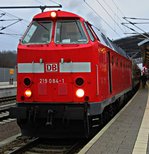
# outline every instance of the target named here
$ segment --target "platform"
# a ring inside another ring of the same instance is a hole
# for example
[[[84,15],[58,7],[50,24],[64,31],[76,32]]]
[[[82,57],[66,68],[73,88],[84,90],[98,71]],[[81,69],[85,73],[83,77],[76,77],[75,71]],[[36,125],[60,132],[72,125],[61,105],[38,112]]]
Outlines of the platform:
[[[147,85],[144,89],[140,88],[136,94],[134,96],[120,112],[109,122],[107,126],[106,126],[77,154],[149,154],[149,100],[148,98],[149,94],[148,90],[148,86]]]
[[[11,84],[8,82],[0,82],[0,89],[10,88],[17,87],[17,82],[15,81],[14,80],[13,84]]]
[[[15,81],[14,80],[13,84],[9,84],[9,82],[0,82],[0,98],[7,97],[15,96],[16,94],[17,82]]]

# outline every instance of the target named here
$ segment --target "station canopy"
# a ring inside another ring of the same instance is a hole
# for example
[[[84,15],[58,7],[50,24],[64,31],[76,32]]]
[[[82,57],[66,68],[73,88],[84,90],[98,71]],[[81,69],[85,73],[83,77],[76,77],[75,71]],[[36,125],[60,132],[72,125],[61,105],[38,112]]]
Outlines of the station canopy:
[[[142,52],[143,62],[144,66],[148,68],[149,70],[149,39],[146,39],[144,40],[139,43],[138,44],[138,45],[140,48]]]
[[[143,66],[147,66],[145,67],[149,68],[149,39],[147,39],[142,35],[134,35],[132,36],[131,36],[119,39],[112,41],[115,43],[120,47],[125,50],[128,56],[134,60],[137,64],[142,63],[143,63]]]

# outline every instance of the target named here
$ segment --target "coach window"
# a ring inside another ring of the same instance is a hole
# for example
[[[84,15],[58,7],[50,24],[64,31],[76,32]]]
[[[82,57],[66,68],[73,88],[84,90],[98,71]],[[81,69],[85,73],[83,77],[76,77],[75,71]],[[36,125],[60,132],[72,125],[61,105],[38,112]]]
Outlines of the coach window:
[[[46,21],[33,21],[27,32],[22,40],[22,43],[25,44],[46,44],[50,42],[51,38],[52,22]]]
[[[82,26],[82,25],[79,20],[64,20],[60,21],[57,21],[56,31],[55,36],[55,43],[60,44],[86,44],[88,41],[84,30]]]

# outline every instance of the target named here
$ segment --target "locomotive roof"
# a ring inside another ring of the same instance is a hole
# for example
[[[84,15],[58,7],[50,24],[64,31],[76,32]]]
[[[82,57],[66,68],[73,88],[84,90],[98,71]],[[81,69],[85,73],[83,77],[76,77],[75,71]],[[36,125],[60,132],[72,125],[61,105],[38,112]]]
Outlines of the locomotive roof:
[[[65,11],[57,10],[50,10],[52,11],[43,12],[38,14],[34,16],[33,20],[49,19],[77,19],[84,20],[83,18],[73,13]],[[120,48],[117,46],[109,39],[103,34],[102,35],[102,36],[107,46],[114,49],[115,51],[124,56],[127,58],[128,58],[125,51]],[[56,13],[56,17],[52,18],[54,17],[51,17],[51,13],[54,12]],[[106,42],[110,42],[110,44],[108,43]]]
[[[46,19],[51,18],[52,18],[51,15],[52,12],[56,12],[56,18],[67,18],[65,19],[69,18],[67,19],[74,18],[79,19],[83,19],[83,18],[73,13],[68,12],[59,10],[50,10],[52,11],[43,12],[36,15],[35,15],[33,19],[40,19],[44,18],[42,19],[48,18]]]

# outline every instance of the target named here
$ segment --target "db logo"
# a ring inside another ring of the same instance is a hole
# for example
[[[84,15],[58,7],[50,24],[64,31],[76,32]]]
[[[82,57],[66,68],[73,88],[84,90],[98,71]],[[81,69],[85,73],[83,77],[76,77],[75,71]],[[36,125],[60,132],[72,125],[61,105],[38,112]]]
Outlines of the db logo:
[[[58,64],[56,63],[52,63],[50,64],[46,64],[46,72],[57,72],[58,70]]]

